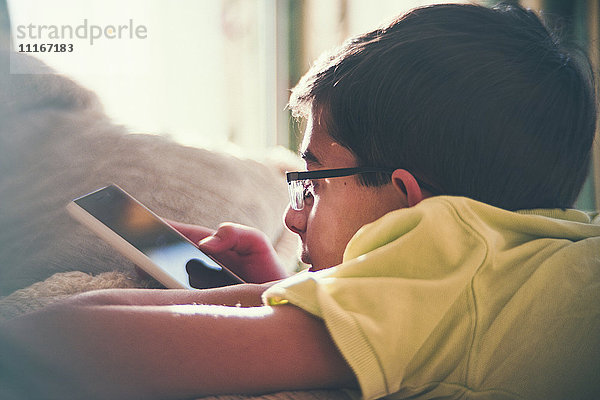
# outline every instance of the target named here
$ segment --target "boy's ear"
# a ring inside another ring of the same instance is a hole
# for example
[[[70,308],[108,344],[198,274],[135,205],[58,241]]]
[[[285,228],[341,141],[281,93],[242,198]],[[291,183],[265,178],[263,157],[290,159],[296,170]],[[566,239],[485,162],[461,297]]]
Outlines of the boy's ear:
[[[423,200],[423,195],[419,185],[417,181],[411,173],[405,170],[401,169],[396,169],[392,174],[392,185],[400,191],[405,194],[407,198],[408,206],[411,207],[417,204]]]

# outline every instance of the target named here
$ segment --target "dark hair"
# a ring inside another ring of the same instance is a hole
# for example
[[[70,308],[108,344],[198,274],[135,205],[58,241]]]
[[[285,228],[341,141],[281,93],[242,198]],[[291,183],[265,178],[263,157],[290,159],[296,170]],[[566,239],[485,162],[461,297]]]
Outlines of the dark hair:
[[[413,10],[384,27],[349,40],[331,54],[321,58],[301,80],[291,93],[290,106],[295,116],[307,116],[310,111],[318,112],[330,136],[353,152],[361,165],[407,169],[418,178],[439,188],[438,194],[465,196],[510,210],[538,208],[564,208],[572,206],[583,184],[588,171],[595,129],[596,111],[592,73],[586,57],[566,52],[535,14],[518,6],[506,5],[490,8],[473,5],[437,5]],[[363,183],[369,185],[389,184],[389,176],[363,176]]]

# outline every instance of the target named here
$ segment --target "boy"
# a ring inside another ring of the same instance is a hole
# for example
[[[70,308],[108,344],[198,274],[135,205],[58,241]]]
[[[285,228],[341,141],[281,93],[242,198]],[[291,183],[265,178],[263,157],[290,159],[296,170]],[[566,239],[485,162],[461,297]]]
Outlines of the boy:
[[[594,134],[596,111],[591,79],[559,46],[533,14],[516,7],[492,9],[469,5],[446,5],[414,10],[386,27],[353,39],[315,65],[292,93],[291,108],[308,119],[302,150],[308,172],[289,173],[290,203],[284,223],[302,239],[301,257],[312,269],[277,283],[243,285],[204,291],[107,291],[80,295],[58,305],[8,322],[0,331],[28,370],[26,389],[63,397],[114,398],[182,398],[219,393],[261,393],[284,389],[355,388],[366,398],[592,398],[600,395],[600,290],[600,228],[581,212],[563,209],[572,206],[585,178]],[[197,226],[173,225],[248,280],[262,282],[284,278],[275,254],[259,231],[226,224],[213,234]],[[5,362],[6,371],[18,374],[19,366]]]

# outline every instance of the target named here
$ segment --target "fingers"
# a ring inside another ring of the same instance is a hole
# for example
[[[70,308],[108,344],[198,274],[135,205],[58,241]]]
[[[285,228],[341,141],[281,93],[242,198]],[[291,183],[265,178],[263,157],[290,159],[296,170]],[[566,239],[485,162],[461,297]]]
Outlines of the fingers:
[[[218,260],[247,282],[260,283],[285,278],[287,274],[267,236],[258,229],[231,223],[225,223],[220,226],[214,235],[207,237],[199,243],[200,249]]]
[[[231,223],[222,223],[216,231],[205,227],[168,220],[164,220],[170,225],[193,242],[198,244],[201,249],[211,254],[219,254],[228,251],[232,251],[239,255],[245,255],[263,252],[268,253],[272,251],[272,246],[267,236],[260,230],[243,225]]]
[[[257,229],[237,224],[229,223],[221,224],[218,230],[212,236],[208,236],[199,243],[201,249],[214,253],[219,253],[225,251],[233,251],[240,255],[249,254],[260,252],[270,249],[270,243],[266,235]]]
[[[196,225],[183,223],[169,220],[165,219],[165,222],[185,236],[194,243],[197,243],[205,238],[210,236],[214,234],[215,230],[208,228]]]

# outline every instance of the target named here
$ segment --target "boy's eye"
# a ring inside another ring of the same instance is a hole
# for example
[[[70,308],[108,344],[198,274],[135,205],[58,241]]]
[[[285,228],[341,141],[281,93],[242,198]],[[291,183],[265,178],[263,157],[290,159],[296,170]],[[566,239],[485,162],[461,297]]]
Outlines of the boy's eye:
[[[314,197],[314,189],[315,187],[314,183],[310,180],[305,180],[303,183],[303,197],[306,198]]]

